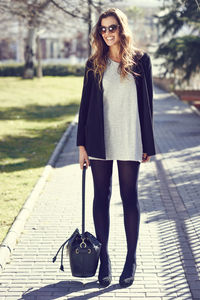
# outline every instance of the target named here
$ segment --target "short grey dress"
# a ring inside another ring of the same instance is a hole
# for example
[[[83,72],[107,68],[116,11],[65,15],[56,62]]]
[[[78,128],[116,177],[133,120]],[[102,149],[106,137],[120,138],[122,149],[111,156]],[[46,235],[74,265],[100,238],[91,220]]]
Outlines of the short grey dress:
[[[104,122],[104,133],[105,143],[106,159],[101,159],[97,157],[93,157],[89,156],[89,159],[111,160],[142,161],[142,147],[141,132],[138,109],[137,94],[135,80],[132,74],[129,74],[125,79],[121,79],[118,71],[119,63],[109,59],[106,70],[105,70],[102,83],[103,87],[103,100]]]

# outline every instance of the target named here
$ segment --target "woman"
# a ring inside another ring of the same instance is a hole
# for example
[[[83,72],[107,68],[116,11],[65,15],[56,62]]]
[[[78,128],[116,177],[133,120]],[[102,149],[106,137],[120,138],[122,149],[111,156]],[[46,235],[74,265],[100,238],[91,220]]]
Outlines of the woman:
[[[85,162],[87,169],[90,164],[93,176],[94,188],[93,217],[97,239],[103,244],[100,255],[100,265],[98,279],[102,286],[108,286],[112,281],[111,264],[108,251],[109,223],[109,209],[112,185],[112,174],[113,160],[117,161],[121,199],[122,199],[127,247],[126,261],[118,283],[123,287],[130,286],[133,282],[136,269],[136,250],[139,232],[140,212],[137,194],[137,182],[140,163],[149,161],[151,156],[155,154],[152,120],[152,87],[151,64],[149,56],[133,46],[130,32],[125,14],[118,9],[112,8],[101,14],[92,34],[93,55],[87,60],[79,116],[77,139],[77,146],[79,146],[79,158],[81,170]]]

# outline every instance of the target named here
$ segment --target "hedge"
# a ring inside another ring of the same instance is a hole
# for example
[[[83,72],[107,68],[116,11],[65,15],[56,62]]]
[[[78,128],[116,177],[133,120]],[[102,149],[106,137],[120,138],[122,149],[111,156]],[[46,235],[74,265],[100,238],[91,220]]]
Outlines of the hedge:
[[[42,67],[44,76],[66,76],[70,75],[79,76],[83,76],[84,74],[84,67],[85,66],[81,65],[57,64],[59,65],[48,64],[50,65],[45,65]],[[0,65],[0,75],[1,77],[12,76],[18,76],[22,77],[23,75],[24,65],[20,64],[15,64],[11,65]],[[35,66],[34,70],[35,76],[36,74],[36,68]]]

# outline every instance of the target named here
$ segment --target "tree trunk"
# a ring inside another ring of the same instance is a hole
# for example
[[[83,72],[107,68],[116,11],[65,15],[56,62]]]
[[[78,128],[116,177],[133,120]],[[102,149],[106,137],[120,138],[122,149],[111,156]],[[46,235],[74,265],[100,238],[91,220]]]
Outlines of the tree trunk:
[[[91,0],[88,0],[88,58],[91,54],[91,50],[90,37],[91,32],[92,28],[92,13]]]
[[[31,27],[28,30],[28,34],[26,43],[25,54],[24,52],[25,62],[23,78],[26,79],[33,79],[34,75],[34,70],[33,55],[33,44],[35,36],[35,28]]]
[[[102,6],[103,4],[101,0],[99,0],[98,2],[98,6],[97,9],[99,16],[102,12]]]
[[[41,47],[40,38],[38,34],[36,39],[37,51],[37,61],[38,59],[37,68],[37,77],[40,78],[43,76],[42,69],[41,58],[42,54],[41,51]]]

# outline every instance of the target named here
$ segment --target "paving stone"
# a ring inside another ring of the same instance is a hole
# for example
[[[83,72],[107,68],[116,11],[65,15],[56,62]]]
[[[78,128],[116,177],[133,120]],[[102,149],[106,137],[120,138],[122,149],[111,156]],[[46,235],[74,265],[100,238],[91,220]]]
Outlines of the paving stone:
[[[200,118],[191,111],[188,105],[178,100],[170,94],[155,88],[154,115],[154,125],[157,153],[149,163],[141,164],[138,188],[141,214],[139,238],[137,252],[137,267],[134,284],[128,288],[120,289],[118,282],[125,260],[125,247],[126,241],[123,220],[122,202],[120,198],[117,168],[116,162],[114,162],[113,174],[113,187],[110,211],[111,216],[109,245],[113,274],[113,280],[112,285],[104,289],[100,288],[97,282],[98,269],[95,277],[86,279],[72,277],[69,265],[69,258],[64,257],[65,273],[59,270],[60,256],[53,265],[52,260],[58,248],[72,233],[78,226],[81,230],[81,173],[78,163],[78,150],[75,146],[76,133],[77,127],[73,129],[69,138],[58,158],[56,165],[46,183],[36,203],[14,250],[10,262],[0,275],[0,299],[9,299],[16,300],[25,292],[24,299],[28,300],[57,298],[62,299],[152,299],[169,300],[167,299],[191,300],[200,299],[199,275],[200,271],[200,220],[199,216],[200,208],[200,186],[199,160],[200,156],[199,130]],[[92,203],[93,199],[92,176],[90,168],[86,176],[86,229],[94,234],[94,227],[92,215]]]

